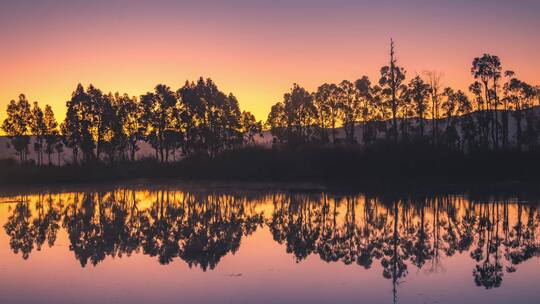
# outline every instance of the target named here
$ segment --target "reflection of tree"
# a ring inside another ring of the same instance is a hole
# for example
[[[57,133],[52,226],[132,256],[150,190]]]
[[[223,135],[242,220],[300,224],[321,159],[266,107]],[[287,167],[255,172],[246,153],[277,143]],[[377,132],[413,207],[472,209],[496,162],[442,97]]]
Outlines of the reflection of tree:
[[[505,240],[501,233],[512,219],[509,219],[509,208],[516,205],[494,200],[490,203],[482,203],[451,196],[439,196],[428,198],[384,198],[380,200],[365,197],[363,201],[357,197],[332,197],[326,194],[321,196],[318,204],[313,204],[313,197],[295,194],[283,194],[274,196],[274,211],[268,223],[275,240],[286,245],[287,252],[294,254],[297,261],[305,259],[309,254],[317,253],[323,261],[350,264],[354,261],[359,265],[369,269],[374,259],[379,260],[383,268],[383,276],[391,280],[395,294],[400,280],[407,275],[409,264],[421,269],[431,260],[429,272],[442,268],[441,257],[467,252],[478,263],[473,270],[475,284],[487,288],[499,287],[502,282],[504,269],[514,271],[516,265],[534,256],[540,256],[540,246],[536,236],[538,228],[538,219],[535,206],[517,204],[516,224]],[[522,218],[525,207],[528,211],[526,222]]]
[[[207,268],[214,269],[221,258],[230,252],[234,254],[238,250],[242,237],[249,235],[256,230],[257,227],[263,223],[263,219],[262,214],[255,214],[245,202],[237,202],[233,197],[225,196],[214,196],[210,195],[199,200],[192,196],[187,200],[188,208],[187,220],[183,222],[181,235],[182,235],[180,254],[180,258],[187,262],[190,267],[193,265],[201,267],[205,271]]]
[[[10,245],[14,253],[18,253],[21,252],[24,259],[28,259],[29,256],[34,247],[35,232],[32,228],[31,223],[31,212],[28,203],[21,202],[16,204],[12,214],[9,216],[4,228],[10,239]]]
[[[323,208],[321,212],[319,202],[313,202],[308,195],[299,195],[297,196],[284,198],[278,197],[281,201],[277,203],[274,197],[274,211],[269,226],[275,240],[279,243],[285,243],[287,252],[293,253],[298,263],[316,250],[316,242],[321,234],[320,222],[316,220],[327,207],[325,204]],[[333,236],[329,236],[328,239],[333,239]]]
[[[56,235],[59,228],[59,224],[60,216],[58,208],[54,205],[52,197],[49,195],[44,203],[44,196],[39,195],[38,200],[35,205],[36,215],[32,219],[32,212],[30,208],[30,204],[26,202],[21,202],[17,203],[11,215],[9,216],[4,228],[10,239],[10,246],[15,253],[21,252],[24,259],[27,259],[34,248],[41,250],[43,244],[47,242],[48,246],[52,247],[56,240]]]
[[[487,288],[500,287],[504,272],[516,272],[518,264],[540,255],[539,216],[535,205],[490,198],[488,203],[451,195],[427,197],[375,197],[371,196],[292,193],[280,193],[263,197],[272,201],[273,210],[266,219],[255,208],[257,198],[219,193],[184,193],[164,190],[147,193],[150,200],[149,206],[142,208],[141,197],[131,190],[119,190],[105,193],[94,192],[71,194],[62,199],[47,195],[39,195],[34,203],[25,202],[17,203],[11,210],[3,229],[9,237],[12,250],[27,260],[34,249],[40,250],[44,244],[53,246],[61,226],[67,233],[71,249],[83,268],[89,262],[94,266],[108,257],[123,257],[138,252],[154,257],[163,265],[179,259],[203,270],[214,269],[222,257],[238,251],[242,238],[249,235],[265,222],[277,242],[283,245],[298,263],[313,254],[326,262],[338,262],[370,269],[374,263],[381,263],[383,276],[391,281],[396,295],[398,285],[412,267],[430,272],[443,269],[443,259],[461,252],[468,255],[477,263],[472,271],[475,284]]]
[[[52,247],[56,241],[56,237],[58,230],[60,227],[59,220],[60,222],[60,210],[61,206],[56,206],[51,195],[49,194],[45,202],[41,198],[36,204],[37,217],[35,217],[33,221],[33,226],[35,230],[35,241],[37,250],[40,250],[42,245],[47,241],[48,246]]]

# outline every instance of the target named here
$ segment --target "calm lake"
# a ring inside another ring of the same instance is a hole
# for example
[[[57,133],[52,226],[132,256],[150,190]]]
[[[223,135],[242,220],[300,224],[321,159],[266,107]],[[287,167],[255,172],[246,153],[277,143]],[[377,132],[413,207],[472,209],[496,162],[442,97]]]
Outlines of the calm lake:
[[[95,186],[42,189],[16,189],[0,192],[0,303],[491,303],[532,303],[540,300],[540,199],[523,193],[503,194],[452,193],[419,195],[375,194],[305,186],[289,187],[258,185],[157,185],[129,184],[117,186]]]

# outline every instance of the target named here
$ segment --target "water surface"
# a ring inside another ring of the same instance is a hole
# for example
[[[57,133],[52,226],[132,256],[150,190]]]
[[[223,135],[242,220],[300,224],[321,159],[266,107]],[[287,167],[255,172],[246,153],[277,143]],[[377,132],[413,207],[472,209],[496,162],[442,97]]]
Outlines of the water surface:
[[[13,190],[0,196],[0,303],[393,303],[533,303],[540,297],[540,236],[538,199],[519,193],[504,195],[474,195],[466,193],[411,195],[375,194],[327,189],[282,190],[276,188],[233,186],[228,187],[171,185],[143,186],[128,185],[115,187],[91,186],[71,189]]]

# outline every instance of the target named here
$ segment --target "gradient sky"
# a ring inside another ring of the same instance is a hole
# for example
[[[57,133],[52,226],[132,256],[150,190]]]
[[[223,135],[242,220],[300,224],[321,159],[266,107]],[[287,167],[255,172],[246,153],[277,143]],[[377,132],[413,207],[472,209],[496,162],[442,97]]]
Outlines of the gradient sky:
[[[60,119],[64,117],[65,102],[80,81],[85,86],[92,83],[104,91],[118,91],[138,96],[154,87],[158,83],[164,83],[176,90],[188,79],[193,80],[201,76],[213,78],[220,88],[237,96],[243,109],[253,111],[258,119],[265,119],[270,108],[296,82],[311,90],[325,82],[338,82],[344,79],[354,80],[365,74],[376,81],[379,68],[387,62],[388,43],[391,36],[396,42],[399,63],[407,69],[408,78],[425,70],[438,70],[444,72],[444,84],[464,90],[472,80],[469,70],[473,58],[487,52],[501,56],[503,67],[516,71],[519,78],[536,84],[540,83],[540,63],[538,59],[540,42],[540,1],[532,0],[499,1],[495,0],[466,0],[356,1],[343,0],[323,1],[316,0],[230,1],[56,1],[0,0],[0,119],[4,118],[6,104],[23,92],[30,100],[52,105]]]

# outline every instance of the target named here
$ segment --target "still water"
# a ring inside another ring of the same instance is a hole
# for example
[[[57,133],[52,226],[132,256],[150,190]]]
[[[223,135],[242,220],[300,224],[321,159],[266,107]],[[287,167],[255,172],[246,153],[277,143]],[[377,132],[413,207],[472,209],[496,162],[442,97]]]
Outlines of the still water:
[[[491,303],[538,303],[540,296],[540,199],[517,193],[505,195],[463,193],[414,195],[371,194],[327,189],[284,189],[263,186],[123,185],[123,186],[3,191],[0,196],[0,303]]]

